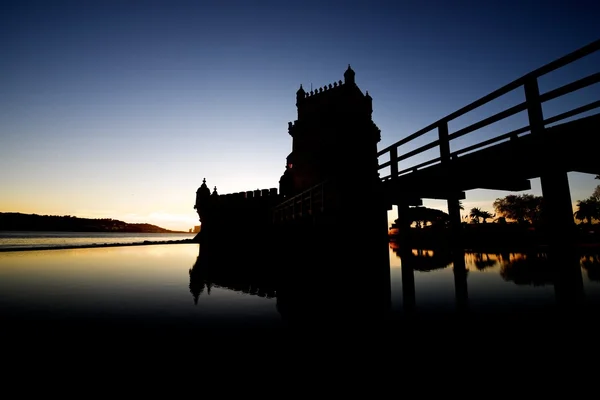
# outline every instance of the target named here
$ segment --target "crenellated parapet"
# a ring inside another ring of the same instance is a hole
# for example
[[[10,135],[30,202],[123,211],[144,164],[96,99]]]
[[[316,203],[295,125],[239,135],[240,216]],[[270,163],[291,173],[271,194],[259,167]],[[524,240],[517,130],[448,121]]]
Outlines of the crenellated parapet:
[[[227,207],[237,205],[237,204],[242,205],[258,203],[269,203],[273,201],[277,201],[279,199],[278,188],[270,188],[268,189],[259,189],[252,191],[238,192],[211,196],[211,201],[215,204],[219,204]]]
[[[221,234],[229,234],[263,229],[265,225],[271,223],[272,208],[284,199],[278,192],[278,188],[273,188],[223,194],[219,194],[216,187],[210,195],[204,179],[202,187],[197,191],[195,208],[198,213],[201,224],[201,231],[205,235],[210,231],[215,236],[221,236]]]
[[[338,90],[345,84],[340,79],[338,82],[334,82],[319,88],[304,93],[304,98],[312,98],[319,95],[319,94],[326,93],[329,91]]]

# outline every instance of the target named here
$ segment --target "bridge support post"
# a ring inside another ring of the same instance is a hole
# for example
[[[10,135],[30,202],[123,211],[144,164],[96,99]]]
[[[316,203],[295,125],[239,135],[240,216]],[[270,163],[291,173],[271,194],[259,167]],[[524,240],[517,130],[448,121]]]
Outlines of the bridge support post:
[[[571,245],[573,239],[575,226],[574,222],[568,177],[566,171],[554,169],[551,165],[547,165],[547,171],[543,173],[540,179],[544,201],[544,213],[542,217],[543,227],[550,245]],[[542,107],[540,99],[539,87],[536,77],[531,77],[525,82],[524,87],[529,121],[532,134],[536,135],[540,135],[544,134],[545,128]]]
[[[410,226],[412,221],[409,220],[408,215],[409,205],[406,203],[396,203],[398,217],[397,220],[398,233],[397,237],[399,246],[404,249],[406,248],[410,250],[412,248],[410,244]]]
[[[449,219],[450,229],[450,243],[452,250],[458,249],[463,250],[463,244],[461,238],[461,223],[459,193],[451,193],[447,199]],[[451,161],[449,141],[448,125],[445,121],[439,123],[438,132],[440,151],[440,155],[441,163],[447,166],[449,173],[448,178],[450,182],[450,187],[453,187],[454,173],[452,168]]]
[[[452,249],[458,249],[463,250],[462,233],[462,228],[460,210],[460,204],[459,195],[457,194],[448,198],[447,202],[448,208],[449,220],[451,237],[450,238],[450,244]]]
[[[542,215],[542,226],[546,234],[550,245],[555,246],[570,246],[573,242],[575,231],[575,226],[569,185],[567,173],[563,171],[560,172],[554,171],[540,177],[543,198],[544,200],[544,211]]]

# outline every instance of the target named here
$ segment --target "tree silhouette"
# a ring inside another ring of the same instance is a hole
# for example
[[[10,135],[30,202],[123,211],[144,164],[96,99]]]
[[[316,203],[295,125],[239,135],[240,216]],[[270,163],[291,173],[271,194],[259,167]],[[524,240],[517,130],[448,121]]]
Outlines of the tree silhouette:
[[[595,200],[600,202],[600,185],[598,185],[594,190],[591,197],[595,199]]]
[[[486,223],[487,221],[487,219],[493,219],[495,216],[495,214],[491,214],[490,212],[486,211],[482,211],[480,217],[483,219],[483,223]]]
[[[473,223],[478,223],[480,222],[479,219],[481,216],[482,210],[478,208],[472,208],[470,211],[469,217]]]
[[[411,207],[407,209],[407,214],[405,220],[411,222],[412,225],[413,221],[418,229],[419,228],[426,226],[428,222],[432,225],[442,225],[446,223],[449,218],[448,214],[441,210],[435,209],[420,206],[418,207]],[[398,218],[395,222],[397,224],[398,222]]]
[[[579,220],[586,223],[591,224],[594,219],[600,220],[600,202],[595,199],[593,196],[585,200],[581,200],[577,201],[577,210],[574,214],[574,217]]]
[[[494,201],[493,206],[497,214],[506,218],[514,220],[520,223],[537,223],[540,219],[543,207],[543,198],[540,196],[536,196],[529,194],[525,194],[523,195],[509,195],[503,198],[499,198]]]
[[[471,219],[474,223],[479,223],[479,221],[480,217],[483,221],[483,223],[487,223],[487,219],[491,219],[494,218],[495,214],[493,216],[490,212],[481,210],[480,208],[472,208],[469,215]]]

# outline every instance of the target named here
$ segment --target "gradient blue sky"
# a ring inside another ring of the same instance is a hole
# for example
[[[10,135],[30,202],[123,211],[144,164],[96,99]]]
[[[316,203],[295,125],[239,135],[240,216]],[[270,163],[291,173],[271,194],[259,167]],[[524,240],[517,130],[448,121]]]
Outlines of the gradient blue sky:
[[[222,193],[276,187],[292,145],[286,123],[296,118],[295,93],[299,85],[319,87],[340,79],[349,63],[356,72],[357,84],[373,96],[373,119],[382,131],[381,149],[538,67],[600,38],[600,4],[596,1],[543,2],[535,1],[299,1],[103,1],[2,1],[0,11],[0,211],[119,219],[129,222],[149,222],[169,229],[187,230],[199,222],[193,208],[195,192],[204,177]],[[539,83],[543,91],[598,70],[600,58],[595,56]],[[570,174],[573,201],[588,197],[598,182],[588,175]],[[474,191],[468,193],[463,205],[492,210],[491,202],[506,192]],[[598,85],[571,99],[573,103],[600,98]],[[552,105],[544,109],[547,117],[560,110]],[[532,193],[539,194],[539,182],[534,179]],[[443,201],[425,204],[444,207]]]

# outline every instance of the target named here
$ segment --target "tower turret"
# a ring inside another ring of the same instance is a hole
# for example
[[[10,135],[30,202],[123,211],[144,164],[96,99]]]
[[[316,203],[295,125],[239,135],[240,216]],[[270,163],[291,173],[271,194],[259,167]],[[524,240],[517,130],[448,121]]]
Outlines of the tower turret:
[[[196,193],[196,200],[194,208],[198,214],[201,226],[205,223],[211,211],[211,194],[209,189],[206,184],[206,180],[204,177],[202,184],[198,189]],[[198,241],[200,237],[200,233],[199,232],[193,240]]]
[[[303,88],[301,83],[299,90],[296,93],[296,101],[297,101],[296,105],[298,105],[298,104],[301,100],[305,98],[306,94],[306,93]]]
[[[210,197],[210,191],[206,184],[206,180],[204,177],[202,185],[198,188],[198,189],[196,193],[196,202],[194,208],[196,209],[200,209],[200,207],[204,204],[206,204],[206,200]]]
[[[346,70],[344,74],[345,84],[355,84],[355,73],[351,68],[349,63],[348,65],[348,69]]]

